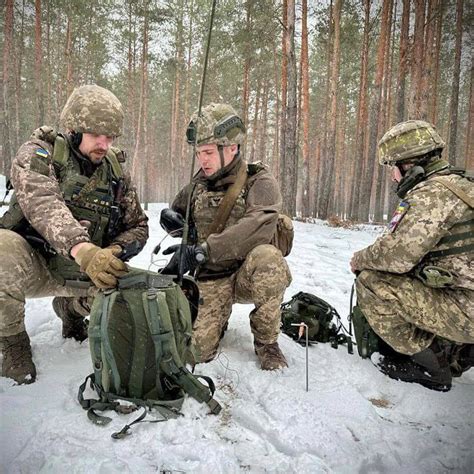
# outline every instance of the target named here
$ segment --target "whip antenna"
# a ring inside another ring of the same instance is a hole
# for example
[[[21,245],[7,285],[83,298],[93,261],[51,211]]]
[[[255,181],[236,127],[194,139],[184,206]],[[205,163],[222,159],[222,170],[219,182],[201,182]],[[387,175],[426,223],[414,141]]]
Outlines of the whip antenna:
[[[198,107],[198,120],[196,120],[195,129],[195,136],[196,138],[193,143],[193,155],[191,163],[190,183],[191,185],[194,175],[194,167],[196,156],[196,143],[198,134],[199,120],[201,113],[205,84],[211,40],[214,19],[217,0],[213,0],[209,21],[207,40],[203,69],[201,80]],[[185,221],[183,229],[183,234],[181,244],[178,271],[178,284],[181,285],[183,276],[184,256],[185,247],[188,241],[190,209],[193,190],[192,185],[187,199]]]

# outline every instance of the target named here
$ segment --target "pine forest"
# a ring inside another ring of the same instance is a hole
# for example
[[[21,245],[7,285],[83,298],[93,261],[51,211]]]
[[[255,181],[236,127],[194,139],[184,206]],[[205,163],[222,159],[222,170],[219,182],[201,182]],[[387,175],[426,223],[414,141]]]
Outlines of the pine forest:
[[[243,151],[247,162],[264,161],[280,181],[285,211],[297,219],[318,218],[341,222],[382,222],[392,211],[395,201],[388,171],[378,165],[377,143],[387,129],[405,119],[422,119],[434,123],[447,144],[444,154],[453,165],[474,169],[474,114],[473,93],[474,71],[474,2],[457,0],[218,0],[213,24],[203,103],[226,102],[236,107],[248,129]],[[58,127],[59,113],[75,86],[94,83],[113,90],[125,108],[124,132],[117,144],[128,152],[127,162],[143,202],[168,202],[190,178],[192,151],[185,139],[186,124],[198,105],[212,0],[2,0],[2,90],[0,106],[1,173],[8,177],[11,161],[20,145],[42,124]]]

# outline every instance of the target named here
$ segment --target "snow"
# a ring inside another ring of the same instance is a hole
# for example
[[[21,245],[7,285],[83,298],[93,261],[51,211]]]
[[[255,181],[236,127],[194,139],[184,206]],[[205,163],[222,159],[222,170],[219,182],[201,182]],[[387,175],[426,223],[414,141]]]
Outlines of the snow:
[[[54,315],[50,298],[27,300],[26,322],[38,371],[36,384],[16,387],[10,379],[0,378],[1,423],[0,430],[0,471],[7,473],[139,473],[158,472],[229,473],[247,472],[322,473],[384,472],[411,473],[474,472],[474,369],[454,380],[452,390],[447,393],[434,392],[417,385],[394,381],[381,374],[369,361],[349,354],[344,346],[334,350],[328,343],[309,347],[309,391],[305,392],[305,349],[282,334],[279,341],[290,368],[275,372],[260,371],[253,349],[248,317],[251,306],[236,304],[218,358],[210,363],[198,366],[197,371],[213,378],[218,388],[215,396],[224,408],[219,416],[208,415],[207,407],[187,398],[182,409],[183,417],[161,423],[144,423],[133,426],[131,435],[122,440],[113,440],[110,435],[137,417],[137,413],[123,415],[107,412],[114,420],[104,428],[92,424],[76,400],[78,387],[91,370],[88,342],[81,343],[61,338],[61,321]],[[353,279],[348,263],[353,252],[370,244],[381,229],[367,226],[356,229],[331,228],[321,222],[310,224],[295,222],[295,246],[288,260],[294,279],[285,296],[285,301],[298,291],[312,292],[333,304],[344,319],[349,311],[349,297]],[[150,212],[151,236],[145,250],[132,260],[135,267],[148,268],[152,249],[165,236],[158,223],[160,205],[152,205]],[[175,242],[169,237],[163,247]]]

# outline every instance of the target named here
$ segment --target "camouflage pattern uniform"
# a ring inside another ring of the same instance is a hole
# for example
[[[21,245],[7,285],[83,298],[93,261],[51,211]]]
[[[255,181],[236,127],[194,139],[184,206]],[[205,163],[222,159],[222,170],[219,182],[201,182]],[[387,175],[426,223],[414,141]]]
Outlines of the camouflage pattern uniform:
[[[374,244],[354,254],[352,264],[359,273],[356,283],[358,304],[374,331],[399,353],[411,355],[419,353],[430,346],[436,335],[458,343],[474,343],[474,278],[472,245],[474,241],[474,213],[473,208],[447,187],[453,184],[472,200],[474,199],[474,187],[472,181],[452,172],[444,160],[438,158],[424,168],[427,177],[408,191],[384,234]],[[395,163],[399,157],[404,158],[403,151],[397,156],[393,150],[383,148],[385,143],[400,148],[399,143],[393,144],[393,138],[400,137],[402,132],[414,126],[410,140],[413,144],[413,136],[419,136],[420,150],[426,154],[426,136],[422,135],[425,122],[410,121],[393,128],[381,141],[380,152],[381,162],[385,164],[384,157],[389,157]],[[435,273],[441,269],[442,273],[450,276],[451,283],[445,287],[435,287],[423,277],[423,270],[430,266],[436,267]],[[459,253],[444,255],[442,250],[459,248]],[[406,151],[416,156],[416,148],[408,146]],[[433,149],[442,148],[445,143],[434,143]],[[440,139],[434,131],[433,136]]]
[[[82,242],[90,242],[94,240],[89,234],[87,228],[76,219],[64,199],[62,186],[69,175],[57,172],[53,158],[56,135],[50,127],[41,127],[32,136],[29,141],[22,145],[13,161],[11,171],[11,181],[15,190],[16,208],[9,210],[22,213],[22,221],[30,226],[9,230],[14,223],[10,222],[13,213],[6,212],[0,225],[0,256],[0,337],[12,336],[25,330],[24,323],[25,299],[48,296],[86,296],[90,291],[87,275],[83,274],[80,279],[86,283],[76,287],[72,281],[66,283],[56,274],[52,274],[49,256],[41,251],[40,247],[26,240],[24,233],[44,242],[66,261],[73,263],[70,253],[71,248]],[[75,90],[74,94],[81,96],[80,104],[88,106],[71,112],[77,113],[77,120],[73,127],[76,132],[120,135],[121,122],[114,111],[121,104],[110,92],[96,86],[84,86]],[[123,249],[133,242],[142,249],[148,237],[147,218],[142,209],[128,173],[123,172],[123,190],[117,204],[121,211],[120,231],[111,241],[93,242],[99,245],[120,245]],[[110,166],[105,158],[98,166],[92,166],[89,160],[72,151],[67,142],[70,152],[67,169],[71,168],[73,161],[89,179],[93,173],[99,175],[104,168]],[[64,128],[72,128],[69,122],[71,108],[78,104],[69,98],[62,115]],[[115,99],[108,101],[109,108],[105,110],[96,96],[98,89],[101,94],[107,93]],[[97,112],[91,126],[90,110]],[[112,179],[111,173],[106,174]]]
[[[275,236],[279,212],[281,208],[281,196],[277,182],[264,165],[256,163],[247,165],[238,153],[232,162],[211,176],[205,176],[202,170],[197,173],[192,183],[179,192],[171,206],[174,210],[185,216],[187,199],[191,192],[191,224],[196,230],[196,243],[206,243],[208,260],[198,268],[197,279],[201,300],[197,319],[194,324],[193,335],[200,361],[209,361],[215,357],[234,303],[253,303],[255,307],[250,314],[250,323],[255,343],[264,345],[276,343],[280,329],[280,306],[285,290],[291,281],[291,275],[287,264],[280,250],[271,244]],[[222,232],[208,235],[207,230],[214,221],[219,205],[227,190],[234,182],[241,166],[247,166],[248,177],[243,189],[238,197]],[[244,134],[231,129],[231,139],[226,136],[220,139],[212,139],[215,120],[215,111],[219,112],[220,104],[212,104],[204,110],[198,134],[197,143],[215,143],[219,145],[240,144]],[[236,116],[230,106],[222,105],[223,112],[229,110]],[[204,136],[205,140],[200,141],[199,136]]]

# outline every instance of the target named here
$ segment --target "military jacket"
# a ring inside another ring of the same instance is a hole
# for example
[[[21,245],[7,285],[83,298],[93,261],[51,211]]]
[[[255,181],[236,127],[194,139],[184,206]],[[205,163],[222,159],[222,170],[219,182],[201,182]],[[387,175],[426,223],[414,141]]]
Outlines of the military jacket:
[[[474,290],[473,252],[472,247],[474,240],[474,210],[454,193],[437,180],[442,179],[449,183],[453,183],[472,199],[474,199],[474,183],[464,177],[444,171],[434,174],[415,186],[400,203],[394,218],[385,232],[370,246],[354,254],[353,263],[356,270],[371,269],[399,274],[412,273],[427,265],[434,265],[450,272],[454,275],[453,287]],[[458,254],[443,255],[443,251],[450,248],[458,248]]]
[[[206,242],[208,247],[209,261],[200,269],[199,278],[224,275],[237,270],[250,251],[258,245],[270,243],[275,234],[279,214],[282,204],[281,196],[277,182],[265,166],[261,164],[248,164],[248,176],[247,181],[236,201],[223,231],[215,234],[207,235],[207,230],[214,220],[219,206],[227,190],[234,182],[239,168],[242,162],[241,158],[237,157],[220,173],[217,179],[208,179],[201,170],[195,176],[192,183],[181,190],[174,200],[171,207],[176,211],[184,215],[188,196],[192,191],[191,214],[191,224],[195,227],[197,235],[196,241],[200,243]]]
[[[70,258],[70,249],[78,243],[94,241],[98,245],[108,245],[117,244],[124,247],[133,242],[138,242],[141,249],[145,245],[148,235],[147,218],[141,207],[139,200],[128,173],[123,171],[123,185],[121,194],[116,203],[120,210],[119,230],[111,240],[103,239],[99,242],[89,233],[87,228],[76,219],[68,206],[71,196],[64,196],[64,182],[69,179],[76,179],[80,169],[74,163],[74,154],[70,153],[65,172],[59,173],[53,161],[54,140],[41,139],[36,132],[27,143],[22,145],[13,161],[11,171],[11,180],[15,193],[15,197],[25,218],[35,231],[61,256]],[[111,193],[104,188],[111,187],[112,173],[104,168],[111,166],[105,158],[93,174],[101,178],[96,181],[96,187],[102,187],[104,197]],[[102,226],[107,226],[111,213],[104,212],[106,219]],[[83,179],[83,184],[92,182],[91,180]],[[96,208],[90,204],[91,210]]]

